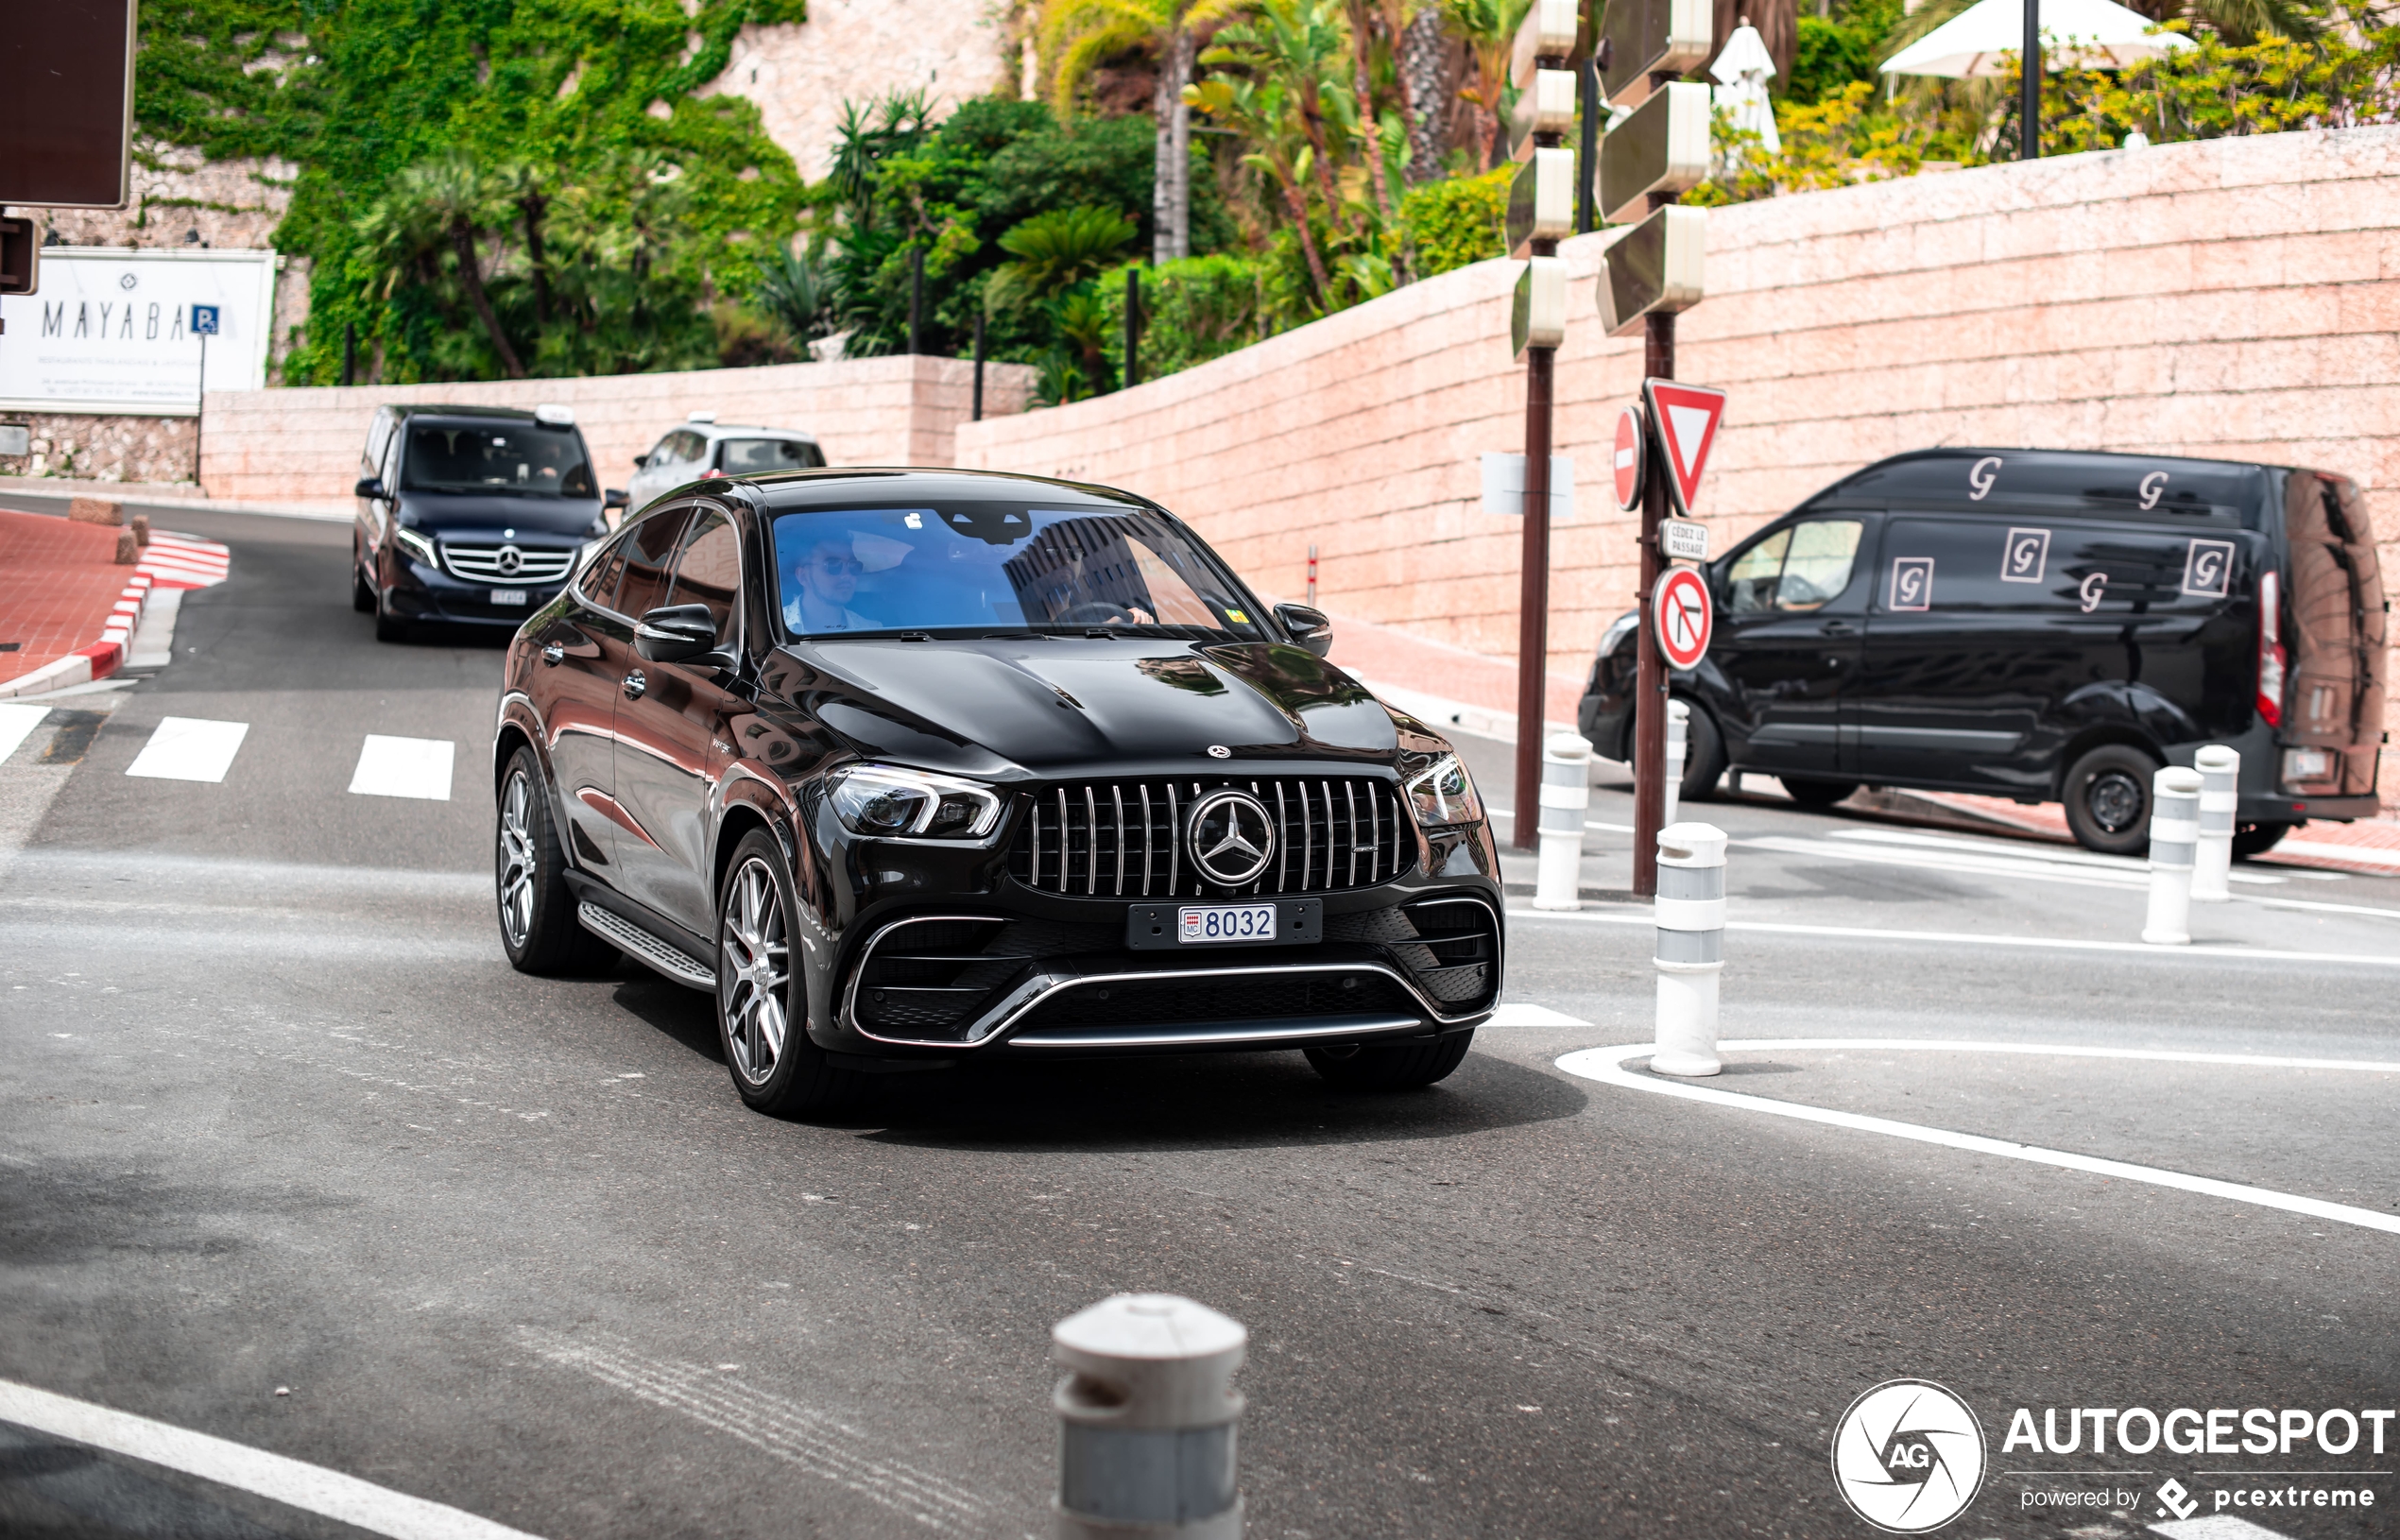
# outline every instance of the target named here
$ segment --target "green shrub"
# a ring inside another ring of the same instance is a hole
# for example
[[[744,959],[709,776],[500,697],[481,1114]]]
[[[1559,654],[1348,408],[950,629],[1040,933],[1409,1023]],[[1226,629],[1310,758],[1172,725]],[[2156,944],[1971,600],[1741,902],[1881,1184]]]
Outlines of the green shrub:
[[[1483,175],[1455,177],[1419,185],[1403,196],[1399,212],[1418,277],[1426,277],[1505,254],[1504,224],[1510,181],[1516,168],[1510,164]]]
[[[1261,314],[1266,293],[1260,262],[1226,252],[1174,261],[1162,266],[1120,267],[1101,277],[1098,287],[1110,325],[1106,345],[1109,366],[1121,379],[1123,366],[1123,298],[1128,271],[1140,270],[1143,317],[1140,373],[1144,379],[1165,376],[1236,351],[1261,339],[1273,330]]]

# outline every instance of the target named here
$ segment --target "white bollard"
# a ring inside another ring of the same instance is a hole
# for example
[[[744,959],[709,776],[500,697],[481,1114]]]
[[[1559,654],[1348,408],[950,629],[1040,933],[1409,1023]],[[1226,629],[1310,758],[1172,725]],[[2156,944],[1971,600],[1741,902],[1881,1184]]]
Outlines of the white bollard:
[[[2195,902],[2227,902],[2230,898],[2228,882],[2238,796],[2237,786],[2240,758],[2237,750],[2218,744],[2203,746],[2195,757],[2195,766],[2203,780],[2198,801],[2198,839],[2193,866],[2191,897]]]
[[[1657,971],[1656,1039],[1651,1068],[1656,1072],[1685,1076],[1715,1075],[1723,1069],[1717,1054],[1719,983],[1723,962],[1725,833],[1704,823],[1674,823],[1658,833],[1654,966]]]
[[[1171,1294],[1115,1294],[1070,1317],[1054,1327],[1054,1358],[1071,1371],[1053,1397],[1060,1429],[1054,1530],[1057,1540],[1241,1540],[1243,1506],[1237,1489],[1235,1430],[1244,1401],[1228,1381],[1243,1361],[1247,1332],[1238,1322],[1191,1300]]]
[[[1543,774],[1539,791],[1539,851],[1534,908],[1569,911],[1580,909],[1579,881],[1586,817],[1589,800],[1588,763],[1592,745],[1575,734],[1556,734],[1547,740],[1543,759]]]
[[[2155,773],[2150,830],[2150,885],[2147,920],[2140,937],[2146,944],[2185,945],[2190,942],[2188,931],[2195,847],[2198,841],[2198,805],[2203,779],[2197,770],[2169,766]]]
[[[1678,819],[1680,785],[1687,762],[1689,715],[1690,709],[1688,703],[1671,699],[1668,708],[1664,764],[1664,796],[1662,827],[1674,824]]]

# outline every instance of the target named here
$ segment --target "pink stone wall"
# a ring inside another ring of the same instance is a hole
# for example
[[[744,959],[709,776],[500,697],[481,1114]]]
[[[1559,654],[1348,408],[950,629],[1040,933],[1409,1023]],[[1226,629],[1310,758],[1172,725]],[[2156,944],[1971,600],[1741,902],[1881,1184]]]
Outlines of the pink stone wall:
[[[803,429],[815,434],[832,465],[952,464],[954,431],[970,417],[972,364],[958,359],[899,355],[840,362],[588,378],[398,386],[303,387],[209,393],[205,404],[202,479],[210,496],[227,501],[347,504],[371,413],[385,402],[437,402],[529,407],[550,402],[573,407],[606,486],[622,486],[633,471],[632,461],[693,411],[715,411],[720,421]],[[1035,374],[1025,366],[991,365],[986,368],[986,411],[992,414],[1021,411]]]
[[[1794,197],[1710,211],[1706,302],[1679,319],[1679,377],[1728,388],[1732,402],[1702,500],[1718,549],[1863,463],[1911,448],[1948,444],[2142,451],[2312,465],[2351,474],[2367,487],[2390,573],[2400,578],[2400,127],[2224,140],[2058,158]],[[1481,511],[1479,453],[1522,449],[1523,376],[1505,342],[1516,263],[1493,262],[1441,276],[1197,368],[1106,398],[962,428],[959,463],[1116,483],[1154,497],[1194,522],[1256,585],[1280,597],[1302,593],[1308,544],[1320,546],[1320,601],[1334,612],[1507,661],[1516,650],[1519,524]],[[1551,714],[1577,693],[1601,629],[1632,602],[1633,526],[1606,490],[1614,417],[1638,387],[1641,341],[1603,336],[1591,296],[1602,236],[1562,243],[1574,281],[1569,336],[1557,360],[1557,449],[1576,460],[1579,518],[1553,539]],[[1409,664],[1439,654],[1387,646],[1348,659],[1369,676],[1467,701],[1489,694],[1484,670]],[[2385,796],[2400,792],[2400,763],[2386,763]]]

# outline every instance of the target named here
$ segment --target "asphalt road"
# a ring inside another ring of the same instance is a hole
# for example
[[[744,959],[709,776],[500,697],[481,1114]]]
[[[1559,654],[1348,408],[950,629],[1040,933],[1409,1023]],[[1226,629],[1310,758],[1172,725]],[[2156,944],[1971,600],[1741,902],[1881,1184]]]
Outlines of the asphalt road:
[[[2391,1534],[2400,1426],[2384,1452],[2121,1456],[2001,1448],[2015,1408],[2388,1408],[2400,1389],[2399,1235],[2360,1223],[1568,1074],[1562,1054],[1650,1036],[1650,933],[1633,905],[1513,922],[1507,999],[1551,1024],[1489,1027],[1450,1081],[1402,1096],[1333,1094],[1293,1054],[990,1068],[891,1079],[860,1114],[830,1126],[761,1119],[732,1096],[703,999],[626,964],[604,978],[533,980],[506,967],[490,913],[488,741],[499,650],[470,639],[381,647],[346,601],[343,526],[181,511],[172,524],[233,546],[232,577],[183,604],[171,667],[129,688],[67,698],[0,770],[0,1377],[306,1461],[547,1536],[1043,1535],[1053,1473],[1049,1326],[1112,1291],[1167,1289],[1223,1309],[1252,1331],[1241,1461],[1250,1535],[1261,1538],[1864,1533],[1827,1469],[1834,1421],[1879,1380],[1936,1379],[1975,1408],[1992,1472],[1952,1535],[2133,1535],[2160,1516],[2149,1491],[2171,1475],[2202,1497],[2249,1482],[2212,1471],[2311,1471],[2271,1484],[2372,1489],[2375,1508],[2237,1511],[2282,1535]],[[2140,948],[2141,894],[2119,872],[1886,837],[1955,834],[1757,800],[1707,807],[1733,837],[1733,916],[1729,944],[1724,1035],[1811,1044],[1739,1052],[1710,1088],[2208,1177],[2382,1215],[2400,1215],[2398,882],[2288,875],[2199,918],[2200,953]],[[360,1533],[249,1495],[0,1424],[0,1533],[47,1535]],[[449,801],[368,796],[346,790],[368,733],[454,742]],[[125,774],[164,716],[249,725],[221,784]],[[1926,1040],[2381,1063],[2382,1070],[1880,1046]],[[1587,884],[1622,886],[1623,836],[1596,830]],[[2061,1511],[2025,1496],[2118,1488],[2141,1500]],[[1504,801],[1504,746],[1467,745]],[[1602,789],[1592,820],[1631,823],[1622,792]]]

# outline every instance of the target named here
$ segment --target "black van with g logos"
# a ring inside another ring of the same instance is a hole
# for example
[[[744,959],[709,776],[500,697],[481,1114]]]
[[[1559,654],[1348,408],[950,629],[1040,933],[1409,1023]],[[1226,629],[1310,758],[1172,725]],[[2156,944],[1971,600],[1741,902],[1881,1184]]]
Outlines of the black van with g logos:
[[[1944,449],[1896,455],[1843,479],[1740,543],[1705,569],[1716,604],[1714,641],[1699,668],[1671,675],[1671,691],[1692,707],[1684,796],[1706,796],[1727,768],[1776,775],[1801,803],[1829,805],[1862,784],[1956,791],[2063,803],[2077,840],[2092,850],[2135,854],[2146,847],[2152,773],[2217,742],[2241,754],[2237,853],[2257,854],[2303,821],[2374,817],[2384,715],[2386,612],[2372,527],[2357,486],[2333,472],[2228,462],[2060,451]],[[1608,628],[1582,707],[1579,726],[1601,754],[1630,758],[1635,693],[1635,616]]]

